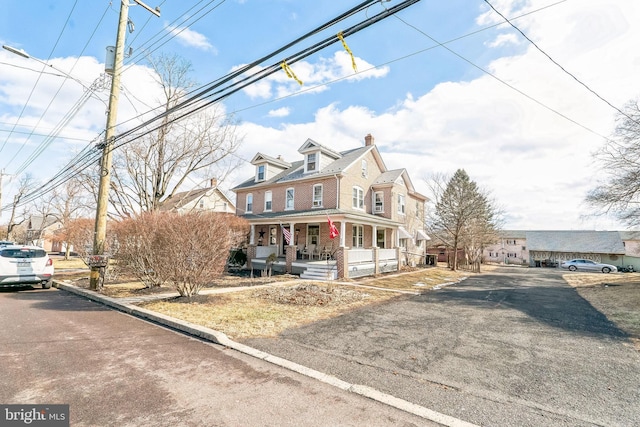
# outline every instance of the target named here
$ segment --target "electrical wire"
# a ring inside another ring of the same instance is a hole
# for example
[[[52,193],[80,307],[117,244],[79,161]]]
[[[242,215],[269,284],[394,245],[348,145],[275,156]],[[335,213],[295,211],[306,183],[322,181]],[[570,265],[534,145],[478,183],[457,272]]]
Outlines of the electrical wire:
[[[598,98],[623,116],[635,123],[640,125],[640,122],[636,121],[636,119],[630,116],[607,100],[573,74],[567,70],[542,49],[521,30],[493,6],[488,0],[484,0],[486,4],[507,23],[519,33],[533,46],[556,66]]]
[[[437,40],[425,32],[396,16],[396,19],[398,19],[406,25],[412,28],[433,41],[436,45],[445,49],[454,55],[480,71],[491,77],[502,84],[544,108],[572,123],[597,136],[609,141],[608,137],[604,136],[553,108],[536,99],[493,74],[489,71],[481,67]]]
[[[217,82],[218,86],[244,71],[252,68],[266,59],[269,59],[312,35],[333,25],[356,13],[377,0],[363,2],[333,20],[318,27],[312,31],[268,55],[242,68],[237,72]],[[379,15],[353,27],[342,33],[346,36],[353,34],[421,0],[405,0],[404,2],[393,8],[380,13]],[[248,81],[232,90],[209,101],[205,105],[201,105],[175,119],[178,120],[228,96],[255,82],[277,71],[280,62],[272,65],[268,73],[263,73],[258,78]],[[330,45],[339,41],[338,37],[333,36],[324,41],[304,50],[297,57],[291,57],[290,63],[296,62]],[[47,191],[50,186],[58,184],[64,178],[65,168],[61,172],[38,189],[30,194],[28,200],[25,196],[25,203],[35,200],[36,196]],[[90,163],[95,161],[101,156],[93,152],[86,152],[74,162],[74,167],[85,167]],[[197,100],[202,100],[200,92],[200,97],[193,96],[170,112],[176,112],[179,108],[183,109],[193,104]],[[134,133],[130,131],[115,137],[121,139],[127,136],[134,136],[110,149],[114,149],[142,135],[131,135]],[[151,123],[166,116],[166,114],[160,114],[153,119],[140,126],[135,129],[140,130]],[[216,86],[205,89],[205,93],[214,89]],[[152,132],[157,128],[146,130],[144,134]],[[67,180],[73,175],[67,170]],[[84,166],[79,164],[84,162]]]
[[[54,51],[64,32],[76,6],[78,0],[76,0],[74,3],[72,8],[68,15],[64,25],[58,36],[58,37],[49,55],[49,59],[50,59]],[[39,82],[42,75],[40,74],[36,82],[32,88],[30,93],[21,111],[14,127],[16,126],[22,117],[37,86]],[[3,150],[8,140],[11,136],[10,132],[9,134],[0,148],[0,153]],[[26,144],[26,140],[22,145]],[[43,69],[44,71],[44,64]]]
[[[97,29],[104,19],[110,7],[107,7],[103,13],[98,23],[94,28],[93,32],[83,47],[80,54],[72,66],[69,73],[65,75],[65,79],[60,85],[33,128],[34,132],[49,110],[60,93],[70,74],[79,62],[80,58],[89,45],[96,33]],[[30,156],[17,169],[16,175],[23,171],[36,160],[53,141],[58,134],[63,130],[59,123],[55,128],[56,134],[48,137],[42,142],[38,146]],[[67,114],[62,119],[63,123],[67,124],[79,110],[79,107],[85,103],[89,97],[94,96],[94,91],[96,88],[96,81],[92,85],[81,97]],[[29,134],[20,147],[14,154],[7,164],[11,164],[26,145],[31,138],[32,134]],[[71,17],[76,4],[70,13],[49,57],[50,59],[57,45],[59,40]],[[36,87],[42,74],[41,73],[34,87]],[[21,117],[21,115],[16,122],[16,126]],[[26,108],[28,104],[28,100],[24,107]],[[48,65],[53,68],[51,64],[45,64]],[[10,132],[7,139],[11,136]]]

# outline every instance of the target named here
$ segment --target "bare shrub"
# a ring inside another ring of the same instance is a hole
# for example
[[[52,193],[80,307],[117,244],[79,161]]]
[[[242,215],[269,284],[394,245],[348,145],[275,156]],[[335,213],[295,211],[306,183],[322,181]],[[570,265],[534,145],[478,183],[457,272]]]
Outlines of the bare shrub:
[[[238,244],[238,239],[244,239],[248,229],[247,222],[231,214],[207,212],[194,212],[180,215],[172,212],[151,212],[145,213],[134,219],[128,219],[121,222],[118,227],[119,250],[117,255],[118,265],[126,268],[147,286],[158,286],[167,284],[175,288],[182,297],[195,295],[205,286],[224,272],[230,248]]]

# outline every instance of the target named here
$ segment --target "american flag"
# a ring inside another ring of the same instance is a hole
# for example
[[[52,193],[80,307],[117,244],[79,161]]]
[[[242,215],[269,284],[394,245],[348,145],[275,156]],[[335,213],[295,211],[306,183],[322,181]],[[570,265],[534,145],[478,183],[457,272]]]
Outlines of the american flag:
[[[291,233],[289,229],[285,227],[282,227],[283,234],[287,245],[290,245],[291,239]]]

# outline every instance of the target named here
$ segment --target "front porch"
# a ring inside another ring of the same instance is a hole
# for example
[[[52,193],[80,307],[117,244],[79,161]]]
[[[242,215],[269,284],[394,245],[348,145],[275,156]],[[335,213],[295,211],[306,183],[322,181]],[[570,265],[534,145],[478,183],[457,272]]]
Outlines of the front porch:
[[[400,270],[402,265],[414,265],[424,263],[425,247],[423,240],[428,239],[426,235],[405,230],[399,222],[384,217],[356,212],[346,212],[335,209],[327,209],[302,212],[281,212],[258,216],[247,216],[251,224],[247,249],[247,259],[249,268],[262,270],[266,267],[267,258],[271,256],[270,261],[275,260],[271,267],[279,272],[299,274],[304,278],[317,275],[340,279],[368,276],[380,273]]]
[[[360,248],[349,249],[345,248],[337,248],[332,254],[332,259],[301,259],[292,254],[297,252],[295,246],[288,246],[287,256],[276,257],[271,263],[271,267],[275,272],[298,274],[302,279],[319,280],[335,280],[339,278],[354,278],[373,275],[386,272],[397,271],[401,264],[401,248],[392,249],[370,248],[366,249]],[[277,254],[277,247],[250,246],[247,253],[248,267],[257,270],[264,270],[267,265],[267,258],[272,254]]]

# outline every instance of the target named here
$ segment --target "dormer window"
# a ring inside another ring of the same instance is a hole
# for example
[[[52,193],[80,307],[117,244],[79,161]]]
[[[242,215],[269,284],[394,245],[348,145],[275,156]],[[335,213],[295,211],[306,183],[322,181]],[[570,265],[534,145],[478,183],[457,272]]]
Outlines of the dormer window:
[[[317,170],[318,158],[318,154],[316,153],[309,153],[308,155],[307,153],[306,166],[306,171],[309,172]]]
[[[257,170],[256,181],[264,181],[265,179],[265,174],[266,166],[264,165],[259,165],[258,167],[257,165]]]

